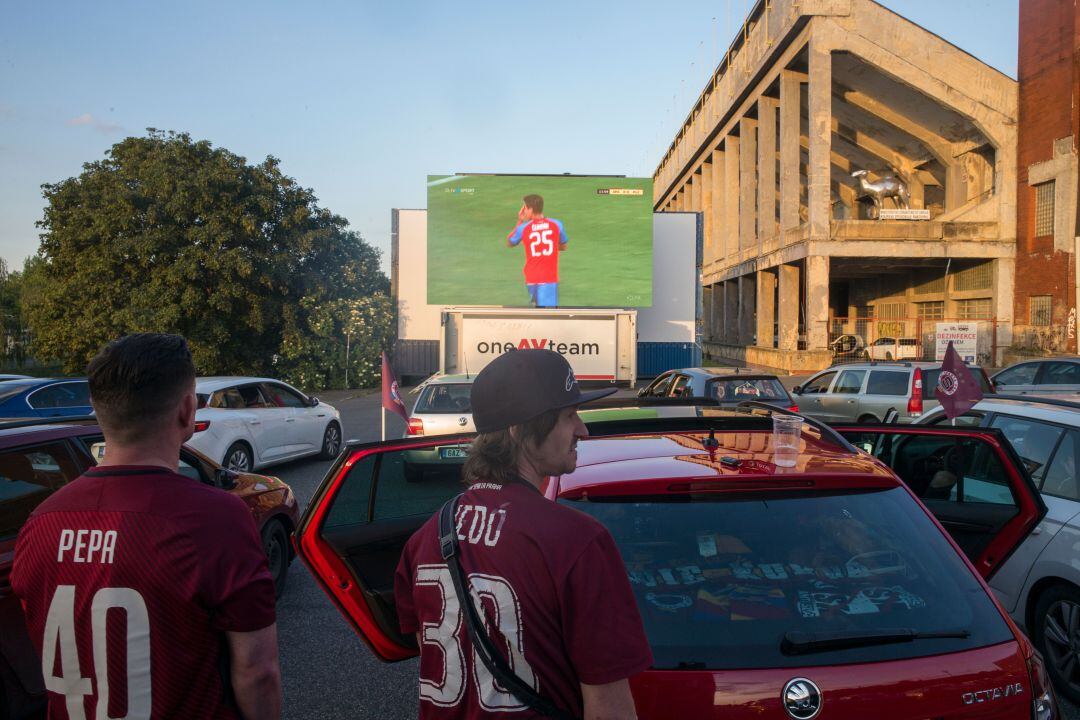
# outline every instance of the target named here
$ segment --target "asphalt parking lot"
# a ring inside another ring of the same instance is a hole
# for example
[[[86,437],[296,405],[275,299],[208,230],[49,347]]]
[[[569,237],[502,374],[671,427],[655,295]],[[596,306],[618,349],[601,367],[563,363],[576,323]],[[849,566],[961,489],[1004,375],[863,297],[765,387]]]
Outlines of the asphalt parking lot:
[[[279,643],[284,686],[284,717],[290,720],[327,720],[369,718],[381,720],[401,720],[417,717],[417,666],[415,660],[389,664],[378,661],[340,615],[298,559],[290,569],[288,583],[278,605]],[[319,395],[341,410],[346,440],[376,441],[380,435],[380,396],[378,392],[363,393],[324,393]],[[279,476],[291,485],[303,510],[331,463],[321,461],[297,461],[268,469],[267,473]],[[403,421],[387,413],[387,437],[400,437],[404,430]],[[1063,718],[1080,720],[1080,709],[1062,701]],[[416,398],[406,395],[406,405]]]

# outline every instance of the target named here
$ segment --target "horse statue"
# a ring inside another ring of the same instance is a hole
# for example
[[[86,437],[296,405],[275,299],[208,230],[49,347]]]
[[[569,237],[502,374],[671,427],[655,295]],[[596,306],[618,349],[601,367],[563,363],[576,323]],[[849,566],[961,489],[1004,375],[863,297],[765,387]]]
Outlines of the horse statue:
[[[857,170],[851,173],[852,177],[858,178],[859,183],[860,197],[869,197],[873,202],[876,210],[875,217],[879,217],[885,197],[892,198],[897,206],[904,209],[908,209],[910,204],[910,195],[906,183],[894,176],[886,176],[876,182],[869,182],[867,178],[868,170]]]

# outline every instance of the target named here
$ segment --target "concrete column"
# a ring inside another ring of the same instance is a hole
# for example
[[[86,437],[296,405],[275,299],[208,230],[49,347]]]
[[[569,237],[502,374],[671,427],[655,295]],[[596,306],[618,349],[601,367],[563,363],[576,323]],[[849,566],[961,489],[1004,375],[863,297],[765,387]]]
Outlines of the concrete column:
[[[724,252],[725,262],[730,262],[739,250],[739,192],[740,174],[739,169],[740,141],[738,137],[729,135],[725,141],[725,215]]]
[[[758,112],[758,172],[757,233],[760,243],[767,242],[775,237],[776,225],[776,141],[778,100],[763,95],[757,102]]]
[[[802,75],[793,71],[783,70],[780,76],[780,225],[781,231],[798,227],[800,223],[799,211],[801,190],[800,186],[801,82]]]
[[[713,286],[707,285],[702,288],[702,325],[703,339],[708,342],[712,339],[713,332],[712,315],[711,311],[712,307],[712,302]]]
[[[703,244],[702,261],[706,264],[714,258],[710,248],[710,241],[713,220],[712,213],[712,170],[713,166],[711,162],[703,162],[698,180],[700,184],[700,210],[702,214]]]
[[[807,197],[809,234],[811,240],[826,240],[830,234],[831,202],[830,184],[831,158],[832,93],[831,52],[819,34],[812,34],[809,46],[809,88],[808,92],[809,138],[808,190]]]
[[[1004,350],[1012,344],[1013,316],[1013,301],[1015,289],[1015,258],[998,258],[993,261],[993,286],[994,290],[993,313],[997,320],[996,333],[996,341],[994,337],[994,328],[986,328],[991,335],[991,342],[996,344],[995,356],[992,360],[991,364],[999,367],[1004,364]]]
[[[711,340],[715,342],[723,342],[724,318],[724,287],[723,283],[714,283],[712,286],[712,300],[710,309],[713,331]]]
[[[738,277],[739,307],[739,323],[738,327],[739,337],[738,344],[745,346],[750,346],[754,344],[755,320],[756,309],[755,304],[757,288],[752,275],[744,275]]]
[[[690,200],[688,210],[696,212],[701,211],[701,176],[695,172],[691,174],[690,180],[688,182]]]
[[[778,266],[778,305],[777,309],[778,317],[778,346],[780,350],[789,351],[797,351],[799,310],[800,302],[799,292],[800,282],[800,266],[791,264],[783,264]]]
[[[757,121],[744,117],[739,120],[740,140],[740,196],[739,219],[739,249],[743,250],[752,247],[756,247],[757,185],[757,140],[756,135]]]
[[[704,260],[706,264],[710,259],[714,261],[721,261],[725,259],[724,235],[726,231],[726,203],[725,164],[724,153],[718,149],[712,151],[712,215],[711,234],[707,236],[707,242],[712,252],[706,251]]]
[[[757,347],[773,348],[775,314],[776,310],[775,298],[777,275],[771,270],[757,270],[756,315]]]
[[[964,204],[967,200],[967,185],[963,165],[955,160],[946,167],[945,208],[946,212],[954,210]]]
[[[725,282],[725,343],[734,345],[738,343],[738,325],[739,285],[737,281],[730,280]]]
[[[829,279],[830,260],[828,256],[808,256],[805,261],[806,267],[806,329],[808,350],[825,350],[828,346]]]

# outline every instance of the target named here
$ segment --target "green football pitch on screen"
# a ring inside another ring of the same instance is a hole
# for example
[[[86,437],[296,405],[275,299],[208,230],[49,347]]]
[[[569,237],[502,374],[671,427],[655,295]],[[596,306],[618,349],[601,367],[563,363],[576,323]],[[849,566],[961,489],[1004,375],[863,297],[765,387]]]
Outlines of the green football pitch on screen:
[[[557,272],[557,307],[644,307],[652,305],[652,178],[563,176],[456,175],[452,176],[428,176],[428,226],[427,231],[428,303],[436,305],[464,305],[531,306],[532,302],[524,273],[528,254],[533,254],[531,280],[548,279]],[[528,218],[516,245],[508,248],[507,239],[518,226],[524,197],[536,195],[543,199],[542,217]],[[554,239],[560,237],[567,242],[560,252]]]

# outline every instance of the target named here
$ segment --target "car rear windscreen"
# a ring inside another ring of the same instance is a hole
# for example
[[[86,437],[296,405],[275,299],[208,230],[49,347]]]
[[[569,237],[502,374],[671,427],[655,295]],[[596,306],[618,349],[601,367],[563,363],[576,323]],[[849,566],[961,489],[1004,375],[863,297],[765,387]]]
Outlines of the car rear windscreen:
[[[925,396],[929,399],[934,399],[936,396],[936,389],[941,370],[938,368],[923,371],[923,387]],[[979,384],[981,391],[985,394],[995,393],[984,372],[981,368],[968,368]]]
[[[414,414],[463,413],[471,413],[470,394],[472,385],[467,383],[458,383],[454,384],[430,384],[421,393],[413,410]]]
[[[34,386],[34,383],[22,383],[15,381],[5,381],[0,384],[0,402],[1,402],[26,391]]]
[[[707,396],[720,402],[742,401],[747,400],[772,401],[787,401],[789,397],[783,385],[776,378],[726,378],[709,381],[707,392]]]
[[[714,495],[678,496],[669,500],[637,499],[561,501],[598,519],[610,530],[622,554],[658,669],[712,669],[765,668],[874,662],[955,652],[1012,640],[1012,634],[978,580],[936,526],[903,488],[838,494],[762,495],[719,498]],[[784,647],[785,636],[806,632],[822,638],[838,633],[861,635],[896,631],[970,633],[967,637],[935,638],[796,653]]]

